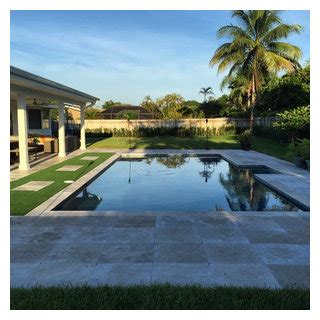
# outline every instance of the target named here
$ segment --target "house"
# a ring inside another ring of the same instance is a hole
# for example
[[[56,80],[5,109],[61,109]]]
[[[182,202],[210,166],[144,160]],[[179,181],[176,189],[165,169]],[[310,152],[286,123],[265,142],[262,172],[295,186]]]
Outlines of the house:
[[[51,121],[50,121],[52,110],[57,108],[59,121],[58,130],[58,142],[59,150],[58,157],[66,157],[65,120],[65,107],[71,107],[77,109],[79,113],[80,123],[80,149],[86,149],[84,119],[84,109],[94,105],[99,99],[86,93],[77,90],[64,85],[11,66],[10,69],[10,141],[17,141],[19,158],[19,169],[26,170],[30,169],[29,160],[29,153],[30,149],[28,143],[30,135],[48,136],[52,135]]]
[[[123,118],[123,115],[125,112],[132,113],[136,114],[137,119],[153,119],[155,118],[153,113],[144,108],[140,106],[128,105],[115,105],[105,110],[101,111],[100,116],[103,119],[116,119]]]
[[[79,108],[75,107],[77,106],[69,105],[67,105],[65,106],[67,114],[69,119],[74,121],[77,122],[80,120],[80,112]]]

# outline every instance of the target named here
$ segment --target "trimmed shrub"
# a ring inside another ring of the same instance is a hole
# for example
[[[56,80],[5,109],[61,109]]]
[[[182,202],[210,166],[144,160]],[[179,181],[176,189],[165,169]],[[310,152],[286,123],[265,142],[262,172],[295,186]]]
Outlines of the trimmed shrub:
[[[86,136],[89,137],[139,137],[150,137],[165,136],[188,137],[199,136],[206,137],[207,135],[210,137],[214,136],[231,135],[236,134],[236,130],[235,126],[231,125],[227,125],[218,129],[214,128],[208,128],[208,129],[196,127],[187,128],[183,127],[175,127],[169,128],[165,127],[149,128],[143,128],[145,127],[131,129],[131,130],[123,128],[119,129],[102,129],[86,130]]]
[[[242,133],[238,135],[238,140],[243,150],[249,150],[251,148],[252,142],[252,132],[248,129]]]

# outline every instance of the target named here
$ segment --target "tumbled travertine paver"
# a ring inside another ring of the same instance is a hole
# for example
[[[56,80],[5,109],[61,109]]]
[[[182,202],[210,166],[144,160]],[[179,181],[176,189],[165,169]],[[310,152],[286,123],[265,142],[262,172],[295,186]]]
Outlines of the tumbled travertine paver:
[[[94,161],[100,157],[98,156],[86,156],[80,159],[81,160],[90,161]]]
[[[147,284],[151,282],[152,268],[152,263],[101,263],[96,265],[92,274],[90,280],[88,284],[93,286],[106,284],[111,285],[136,285]]]
[[[299,243],[298,239],[292,236],[275,221],[269,218],[258,218],[254,219],[246,217],[239,220],[239,225],[242,232],[249,241],[253,244],[282,244],[280,243],[289,244],[294,244]]]
[[[49,262],[58,261],[63,261],[79,263],[96,263],[104,247],[104,243],[75,243],[61,243],[57,244],[53,250],[45,257],[45,261]]]
[[[30,286],[41,285],[46,286],[68,284],[77,285],[81,284],[98,285],[109,284],[126,285],[156,283],[189,284],[199,284],[203,286],[228,285],[263,287],[309,287],[309,254],[308,237],[303,238],[301,233],[309,234],[309,214],[294,213],[280,216],[274,213],[250,213],[243,215],[236,212],[230,213],[144,215],[68,212],[36,217],[11,217],[11,286]],[[291,239],[307,241],[307,245],[293,244]],[[288,234],[291,238],[282,237],[283,233]],[[256,229],[260,237],[252,232]]]
[[[40,264],[32,273],[30,277],[27,282],[27,286],[36,286],[40,285],[45,286],[74,285],[83,285],[88,282],[96,264],[90,263],[80,263],[63,260],[58,261],[45,261]]]
[[[227,264],[211,264],[213,277],[217,285],[243,286],[254,287],[262,287],[279,288],[280,286],[273,274],[270,271],[263,263],[259,264],[233,264],[231,263]]]
[[[208,261],[204,248],[202,244],[193,242],[185,243],[176,242],[172,243],[168,243],[164,242],[165,243],[156,243],[154,250],[154,262],[157,263],[207,263]]]
[[[112,230],[112,227],[108,226],[76,227],[72,226],[66,228],[66,230],[58,242],[63,243],[83,244],[84,245],[92,243],[92,244],[96,243],[100,243],[104,244],[108,241],[110,241],[111,234]]]
[[[131,215],[127,216],[119,216],[117,220],[116,222],[115,220],[114,227],[116,228],[120,227],[121,228],[125,227],[130,228],[135,228],[139,227],[144,228],[151,228],[155,227],[156,223],[156,217],[152,216],[140,216]]]
[[[63,171],[71,172],[76,171],[82,167],[82,165],[66,165],[64,166],[63,166],[56,170],[57,171],[61,171],[65,172]]]
[[[191,226],[188,226],[184,227],[158,227],[156,230],[156,234],[155,241],[156,243],[171,242],[179,242],[177,243],[191,242],[200,243],[200,238],[196,228]]]
[[[131,241],[133,242],[127,242],[107,243],[104,247],[102,252],[99,258],[98,263],[153,263],[154,248],[152,243],[144,242],[140,242],[142,241],[137,242]]]
[[[198,232],[201,239],[204,243],[223,243],[227,242],[234,243],[241,243],[248,244],[249,242],[247,238],[243,234],[240,230],[238,226],[231,224],[222,224],[218,225],[202,226],[203,225],[198,226]]]
[[[309,287],[310,281],[310,266],[294,265],[268,265],[280,285],[284,287],[307,288]]]
[[[215,264],[222,264],[226,263],[237,264],[252,264],[263,263],[260,257],[257,253],[252,245],[248,244],[236,243],[232,243],[226,242],[224,243],[206,243],[205,248],[210,263]]]
[[[175,228],[179,227],[183,227],[194,226],[195,224],[195,220],[193,216],[186,216],[188,217],[180,216],[159,216],[157,219],[157,227],[175,227]]]
[[[29,284],[30,278],[32,274],[36,269],[39,266],[40,262],[35,262],[37,263],[11,263],[10,266],[10,283],[11,287],[27,287]]]
[[[24,243],[15,243],[11,244],[10,257],[11,264],[12,263],[35,263],[39,262],[55,247],[56,243],[51,241],[52,242],[39,243],[35,244],[30,242]]]
[[[254,245],[257,251],[262,258],[265,264],[296,265],[309,265],[310,254],[309,253],[310,249],[308,245],[286,244],[258,244]]]
[[[18,191],[38,191],[54,183],[54,181],[30,181],[13,189],[11,190]]]
[[[112,228],[114,229],[110,231],[110,237],[109,235],[108,243],[116,243],[137,242],[147,242],[152,243],[154,242],[155,234],[155,229],[153,228]]]
[[[216,284],[215,280],[211,271],[209,264],[205,263],[156,263],[153,265],[152,278],[152,282],[157,283],[168,283],[184,285],[188,284],[211,285]]]

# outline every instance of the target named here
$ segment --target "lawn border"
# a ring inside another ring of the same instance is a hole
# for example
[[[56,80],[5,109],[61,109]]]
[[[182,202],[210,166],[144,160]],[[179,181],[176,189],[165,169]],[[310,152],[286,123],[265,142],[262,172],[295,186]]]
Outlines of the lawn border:
[[[219,286],[213,287],[204,287],[197,285],[172,285],[168,283],[162,284],[123,286],[100,286],[96,287],[84,286],[79,286],[20,288],[10,288],[10,310],[17,310],[111,310],[310,310],[310,290],[301,288],[288,288],[276,289],[249,287],[238,287],[234,286],[228,287]]]

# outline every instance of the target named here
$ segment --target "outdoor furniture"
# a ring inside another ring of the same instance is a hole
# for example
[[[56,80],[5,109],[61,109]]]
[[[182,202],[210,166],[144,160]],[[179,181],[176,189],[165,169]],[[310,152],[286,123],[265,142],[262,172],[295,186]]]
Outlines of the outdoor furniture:
[[[79,148],[80,146],[80,141],[79,137],[75,136],[66,136],[65,140],[66,142],[66,152],[71,152]]]
[[[38,155],[37,154],[37,150],[38,148],[33,146],[29,146],[31,147],[28,147],[28,153],[34,151],[34,153],[30,155],[29,153],[29,155],[30,159],[33,155],[34,156],[34,160],[36,160]],[[15,155],[17,158],[19,155],[19,148],[15,148],[15,149],[10,150],[10,153],[16,154]]]
[[[44,141],[44,152],[47,153],[58,153],[58,139],[54,138],[52,140],[48,140]]]

